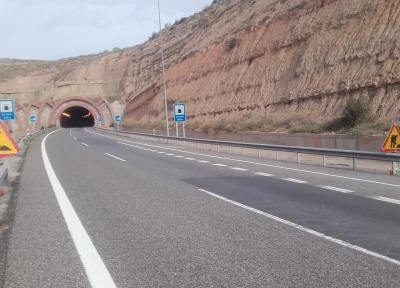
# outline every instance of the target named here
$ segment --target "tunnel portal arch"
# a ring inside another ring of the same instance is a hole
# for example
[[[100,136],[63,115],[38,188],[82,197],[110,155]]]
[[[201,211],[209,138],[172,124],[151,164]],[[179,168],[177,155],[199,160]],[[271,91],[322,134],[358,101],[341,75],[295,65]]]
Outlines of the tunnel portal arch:
[[[102,124],[107,126],[111,123],[106,123],[110,120],[107,119],[112,119],[112,115],[103,115],[107,113],[111,114],[110,110],[106,110],[104,109],[100,110],[96,104],[91,101],[87,99],[77,98],[72,98],[62,102],[55,106],[49,120],[50,125],[56,125],[58,120],[60,120],[63,112],[73,107],[81,107],[87,109],[93,116],[96,121],[100,120],[103,122]]]

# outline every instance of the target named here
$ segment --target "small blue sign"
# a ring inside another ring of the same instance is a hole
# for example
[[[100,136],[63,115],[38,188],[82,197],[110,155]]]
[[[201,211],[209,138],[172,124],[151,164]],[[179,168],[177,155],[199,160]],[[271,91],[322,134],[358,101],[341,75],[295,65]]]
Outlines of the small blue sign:
[[[37,116],[35,115],[30,115],[29,120],[30,123],[36,123],[37,121]]]
[[[114,121],[119,123],[123,120],[122,119],[121,115],[117,115],[113,118],[116,120]]]
[[[174,106],[174,122],[185,122],[187,121],[186,108],[186,104],[182,103],[175,103]]]
[[[14,100],[8,99],[3,99],[5,100],[0,100],[0,119],[6,121],[15,120],[15,104]]]

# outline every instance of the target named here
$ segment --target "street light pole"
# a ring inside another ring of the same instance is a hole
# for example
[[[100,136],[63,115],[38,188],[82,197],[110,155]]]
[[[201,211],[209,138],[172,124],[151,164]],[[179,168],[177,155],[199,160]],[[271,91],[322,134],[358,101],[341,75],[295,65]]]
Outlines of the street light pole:
[[[162,71],[163,82],[164,92],[164,97],[165,113],[166,129],[168,138],[170,136],[169,129],[168,109],[167,96],[167,87],[165,73],[164,53],[163,41],[162,36],[162,28],[161,17],[160,0],[158,0],[158,4],[159,24],[159,28],[160,28],[159,32],[160,44],[161,51]]]

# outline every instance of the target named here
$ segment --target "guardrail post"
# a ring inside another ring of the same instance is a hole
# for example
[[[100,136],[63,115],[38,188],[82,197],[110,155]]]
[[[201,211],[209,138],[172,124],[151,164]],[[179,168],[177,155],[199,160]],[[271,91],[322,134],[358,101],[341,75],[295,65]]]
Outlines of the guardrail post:
[[[398,163],[394,161],[392,162],[393,174],[395,176],[399,175],[398,174],[398,169],[399,171]]]

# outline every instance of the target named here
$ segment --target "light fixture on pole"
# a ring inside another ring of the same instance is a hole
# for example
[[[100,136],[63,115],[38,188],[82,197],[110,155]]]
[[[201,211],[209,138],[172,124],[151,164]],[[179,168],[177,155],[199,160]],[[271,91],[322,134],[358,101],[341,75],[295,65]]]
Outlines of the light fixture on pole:
[[[167,133],[167,136],[170,136],[169,129],[168,109],[167,96],[167,87],[165,73],[164,53],[163,43],[162,34],[161,12],[160,5],[160,0],[158,0],[158,5],[159,25],[159,34],[161,53],[162,75],[163,79],[164,95],[165,116],[165,117]]]

